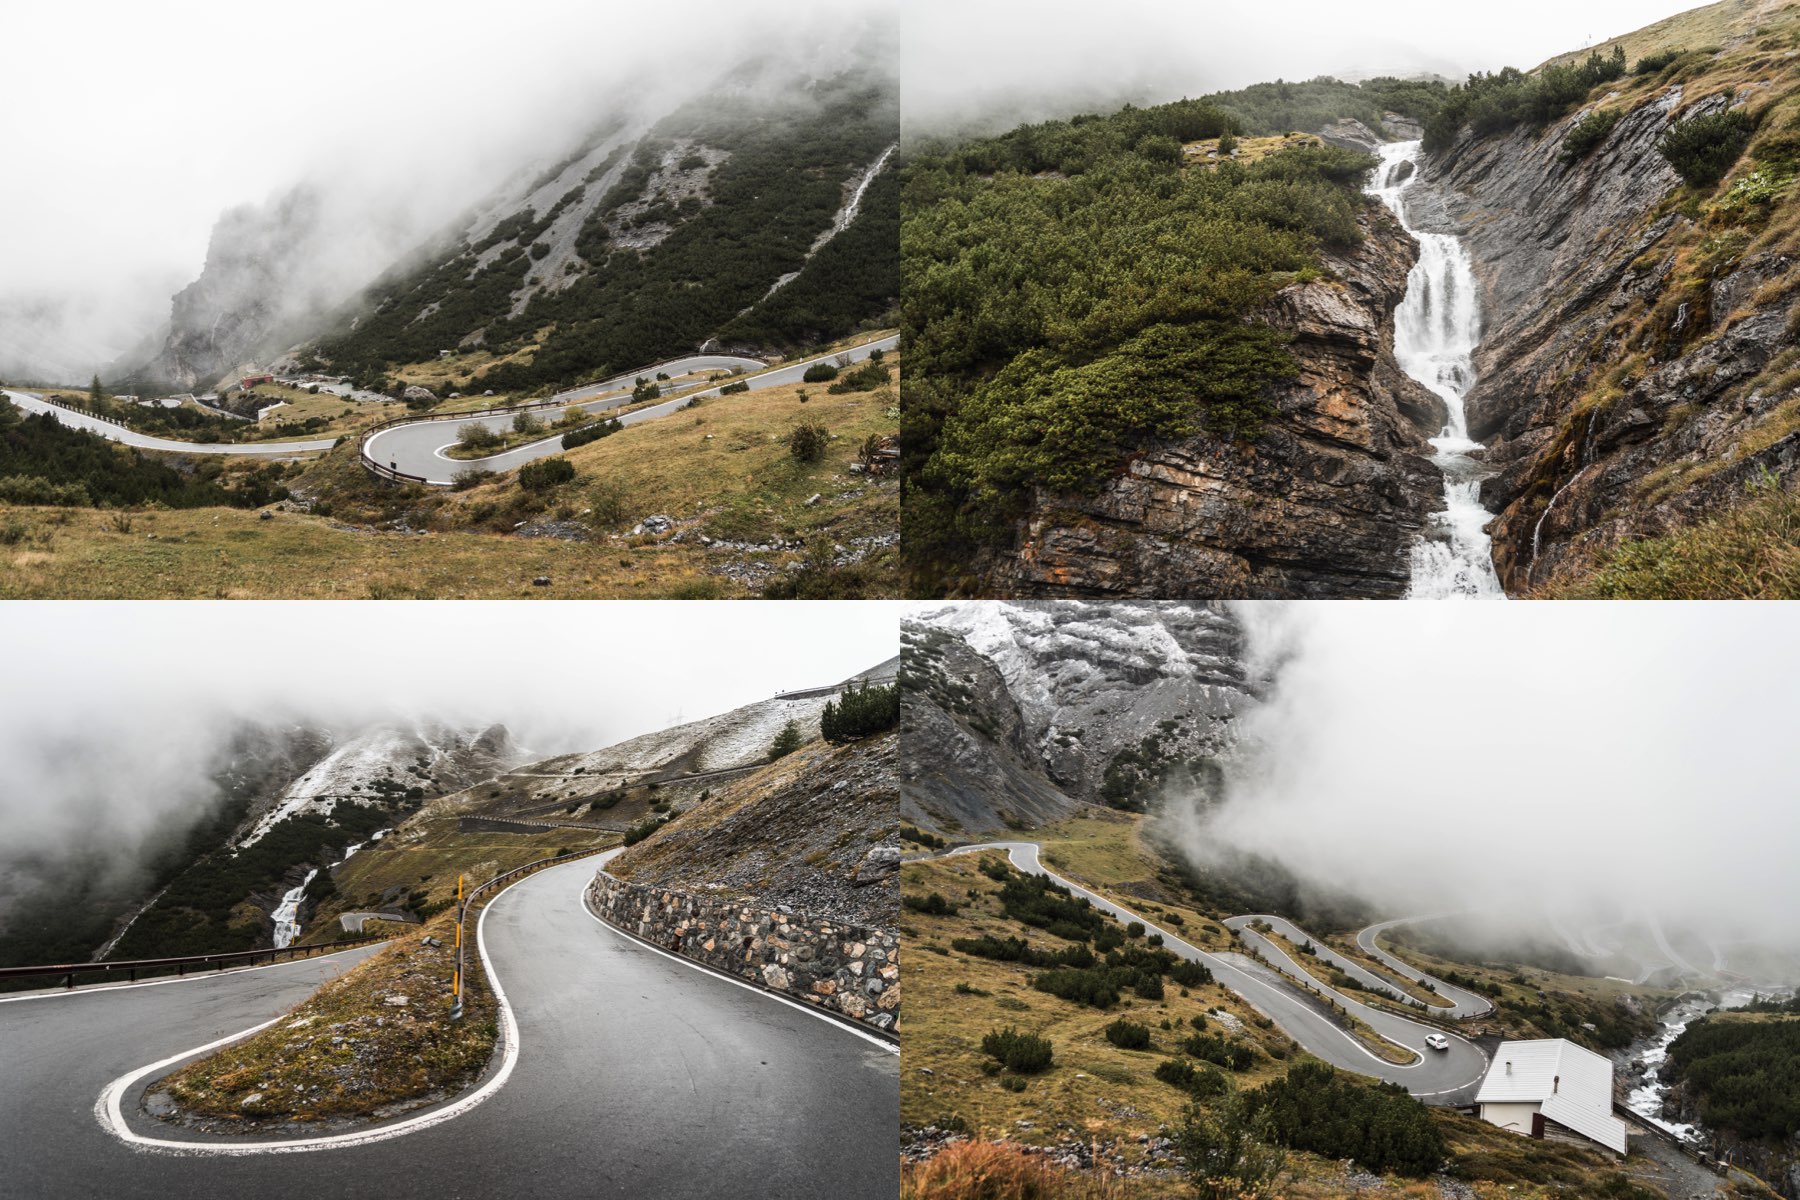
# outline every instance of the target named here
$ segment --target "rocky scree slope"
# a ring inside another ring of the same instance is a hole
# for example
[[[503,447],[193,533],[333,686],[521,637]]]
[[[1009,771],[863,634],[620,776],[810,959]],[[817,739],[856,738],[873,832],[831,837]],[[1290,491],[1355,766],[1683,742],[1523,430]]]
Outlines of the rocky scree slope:
[[[1235,618],[1223,608],[1185,603],[1129,604],[1071,601],[957,605],[903,622],[903,816],[909,822],[941,834],[990,832],[1053,822],[1090,803],[1142,811],[1167,783],[1179,781],[1201,796],[1219,784],[1217,761],[1237,746],[1237,716],[1261,692],[1242,664],[1243,634]]]
[[[1525,129],[1481,140],[1466,129],[1409,193],[1415,225],[1462,234],[1484,291],[1485,327],[1468,408],[1471,436],[1484,442],[1495,473],[1483,486],[1499,576],[1510,593],[1583,576],[1626,540],[1665,534],[1746,498],[1747,486],[1769,476],[1787,483],[1800,467],[1800,378],[1793,296],[1800,283],[1800,214],[1792,199],[1800,152],[1800,6],[1778,5],[1766,21],[1715,50],[1694,49],[1660,71],[1628,76],[1540,133]],[[1680,121],[1733,110],[1756,118],[1759,132],[1730,174],[1714,188],[1687,187],[1657,148],[1666,131]],[[1596,149],[1571,163],[1564,161],[1564,139],[1579,122],[1596,113],[1617,114],[1617,122]]]
[[[609,871],[640,885],[728,895],[786,907],[799,914],[891,930],[898,924],[898,733],[889,733],[837,748],[818,741],[722,787],[613,861]]]
[[[1278,412],[1253,442],[1205,434],[1141,452],[1092,499],[1039,493],[1015,546],[982,566],[997,591],[1018,596],[1292,598],[1398,597],[1407,587],[1410,548],[1441,501],[1441,479],[1427,442],[1447,419],[1441,400],[1402,372],[1393,356],[1393,314],[1404,294],[1417,246],[1389,213],[1370,203],[1357,218],[1364,240],[1349,252],[1324,255],[1325,277],[1286,287],[1258,317],[1290,335],[1300,374],[1273,389]]]

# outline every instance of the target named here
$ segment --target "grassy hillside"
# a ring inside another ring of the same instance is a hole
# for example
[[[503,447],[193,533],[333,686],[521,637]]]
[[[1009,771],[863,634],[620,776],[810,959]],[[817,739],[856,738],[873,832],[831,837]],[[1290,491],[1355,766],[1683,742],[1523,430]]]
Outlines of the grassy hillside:
[[[1588,50],[1568,52],[1551,58],[1544,65],[1567,65],[1583,59],[1592,51],[1608,56],[1617,48],[1622,48],[1626,58],[1632,63],[1676,48],[1694,50],[1717,46],[1750,32],[1773,12],[1788,6],[1788,0],[1721,0],[1679,13],[1636,30],[1598,43]]]
[[[989,1139],[1048,1152],[1051,1162],[1092,1164],[1121,1179],[1076,1171],[1047,1185],[1054,1194],[1142,1197],[1192,1194],[1180,1181],[1181,1131],[1197,1111],[1217,1118],[1231,1090],[1258,1104],[1290,1088],[1293,1104],[1326,1104],[1341,1121],[1304,1120],[1266,1134],[1289,1146],[1285,1171],[1268,1195],[1322,1199],[1371,1190],[1399,1197],[1458,1196],[1523,1200],[1576,1197],[1652,1200],[1672,1184],[1662,1167],[1636,1156],[1620,1167],[1585,1149],[1521,1138],[1452,1111],[1422,1108],[1347,1072],[1321,1073],[1311,1059],[1273,1025],[1219,984],[1165,979],[1146,994],[1128,983],[1102,1008],[1033,986],[1054,968],[994,958],[994,948],[1016,938],[1039,955],[1104,955],[1109,945],[1155,951],[1107,918],[1083,934],[1072,925],[1029,916],[1006,898],[1012,886],[997,854],[912,861],[903,866],[904,931],[912,956],[913,1013],[902,1085],[902,1116],[908,1161],[919,1162],[952,1146],[943,1171],[910,1166],[903,1194],[958,1197],[988,1194],[957,1188],[957,1138]],[[1208,949],[1231,952],[1237,944],[1217,917],[1170,882],[1164,863],[1141,842],[1141,820],[1110,813],[1032,832],[1057,871],[1118,898]],[[989,1034],[1009,1029],[1048,1040],[1050,1062],[1030,1069],[1003,1067],[982,1045]],[[1365,1127],[1388,1130],[1380,1138],[1337,1142],[1338,1133]],[[1426,1148],[1425,1159],[1407,1165],[1407,1146]],[[1443,1168],[1419,1178],[1420,1162],[1438,1165]],[[1356,1155],[1383,1162],[1373,1172]]]
[[[353,445],[340,446],[312,464],[282,468],[221,467],[229,481],[242,471],[273,472],[297,498],[270,515],[228,509],[103,513],[91,509],[0,506],[0,598],[387,598],[868,596],[897,595],[899,481],[849,471],[869,437],[894,435],[900,419],[893,385],[835,395],[820,384],[710,398],[694,409],[635,426],[567,453],[576,478],[547,491],[526,491],[513,473],[464,491],[389,486],[362,469]],[[785,439],[801,424],[823,426],[826,439],[816,461],[797,460]],[[632,535],[638,521],[660,513],[676,523],[662,535]]]

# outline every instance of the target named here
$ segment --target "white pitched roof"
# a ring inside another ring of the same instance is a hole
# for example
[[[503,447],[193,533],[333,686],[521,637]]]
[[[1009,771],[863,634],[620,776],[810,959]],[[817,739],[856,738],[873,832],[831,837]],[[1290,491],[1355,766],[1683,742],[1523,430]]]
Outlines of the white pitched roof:
[[[1624,1155],[1627,1149],[1625,1123],[1612,1115],[1612,1062],[1563,1038],[1504,1042],[1498,1047],[1476,1097],[1476,1103],[1538,1103],[1544,1116]]]

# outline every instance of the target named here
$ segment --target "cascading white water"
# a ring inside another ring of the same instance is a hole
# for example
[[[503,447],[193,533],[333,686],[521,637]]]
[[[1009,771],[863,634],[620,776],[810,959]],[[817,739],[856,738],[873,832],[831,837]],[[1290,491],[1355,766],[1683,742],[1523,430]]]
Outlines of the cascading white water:
[[[1626,1105],[1635,1113],[1684,1141],[1701,1141],[1702,1131],[1697,1125],[1666,1121],[1663,1116],[1663,1104],[1669,1090],[1669,1083],[1661,1077],[1661,1068],[1667,1060],[1669,1046],[1695,1021],[1717,1008],[1740,1008],[1758,995],[1755,991],[1738,988],[1725,991],[1716,1002],[1706,998],[1682,1001],[1662,1017],[1662,1030],[1646,1045],[1633,1055],[1633,1061],[1646,1068],[1637,1085],[1628,1092]]]
[[[288,947],[299,936],[298,908],[307,886],[318,873],[317,869],[312,869],[300,885],[288,891],[272,915],[274,923],[273,946],[277,949]]]
[[[299,935],[301,927],[298,918],[298,909],[307,887],[318,873],[318,869],[312,869],[301,884],[285,893],[282,901],[271,915],[274,923],[273,946],[278,949],[290,946]],[[324,869],[333,871],[340,867],[366,843],[357,843],[349,846],[341,859]],[[375,831],[370,840],[376,842],[392,830],[386,829]]]
[[[1412,549],[1409,598],[1505,598],[1492,563],[1491,541],[1484,528],[1494,516],[1480,504],[1479,487],[1486,470],[1469,454],[1481,446],[1469,438],[1463,400],[1474,381],[1473,357],[1480,335],[1476,284],[1468,255],[1457,236],[1414,230],[1407,222],[1402,193],[1416,180],[1420,141],[1384,144],[1369,191],[1390,209],[1419,244],[1420,256],[1409,274],[1407,291],[1396,314],[1395,357],[1405,373],[1443,398],[1449,415],[1446,426],[1432,442],[1435,462],[1444,474],[1445,510],[1432,517],[1438,536],[1424,538]]]

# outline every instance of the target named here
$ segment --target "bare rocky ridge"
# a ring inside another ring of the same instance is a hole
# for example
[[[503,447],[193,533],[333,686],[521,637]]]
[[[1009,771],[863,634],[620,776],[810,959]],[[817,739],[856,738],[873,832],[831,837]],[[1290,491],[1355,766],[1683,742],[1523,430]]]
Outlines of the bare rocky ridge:
[[[1290,286],[1277,295],[1262,316],[1274,327],[1291,332],[1300,376],[1276,388],[1277,414],[1254,442],[1203,435],[1140,453],[1093,499],[1040,494],[1014,548],[982,565],[998,592],[1022,596],[1281,598],[1397,598],[1407,586],[1409,549],[1441,501],[1441,479],[1426,442],[1446,420],[1442,402],[1402,372],[1392,354],[1392,320],[1417,254],[1416,245],[1386,211],[1370,204],[1358,219],[1365,238],[1353,251],[1324,260],[1328,278]]]
[[[1663,534],[1737,501],[1765,469],[1786,480],[1800,467],[1800,435],[1781,436],[1747,454],[1739,451],[1747,433],[1785,397],[1746,386],[1787,342],[1788,302],[1764,285],[1795,269],[1788,256],[1755,253],[1722,263],[1707,285],[1689,290],[1674,279],[1681,241],[1695,230],[1694,221],[1669,202],[1681,181],[1656,148],[1671,123],[1743,103],[1747,95],[1710,94],[1702,82],[1660,90],[1627,111],[1601,146],[1572,167],[1559,161],[1563,137],[1594,105],[1571,114],[1539,134],[1524,130],[1479,141],[1466,133],[1408,194],[1415,226],[1462,234],[1484,291],[1485,333],[1475,362],[1479,377],[1467,400],[1471,436],[1487,443],[1486,459],[1497,471],[1482,487],[1483,504],[1499,515],[1491,527],[1496,569],[1508,592],[1526,591],[1565,569],[1579,569],[1625,539]],[[1642,312],[1655,342],[1646,354],[1630,328]],[[1641,368],[1628,367],[1633,353],[1643,353]]]
[[[800,915],[892,930],[898,923],[897,773],[898,735],[891,733],[839,748],[816,742],[753,774],[723,786],[652,837],[627,851],[608,867],[612,873],[635,884],[752,900],[764,905],[784,905]]]
[[[1232,614],[1216,606],[1171,602],[1137,605],[1058,601],[964,604],[903,623],[903,818],[941,833],[978,832],[1051,823],[1105,797],[1109,768],[1141,758],[1148,774],[1165,766],[1208,777],[1212,761],[1235,752],[1238,715],[1261,691],[1244,669],[1242,632]]]

